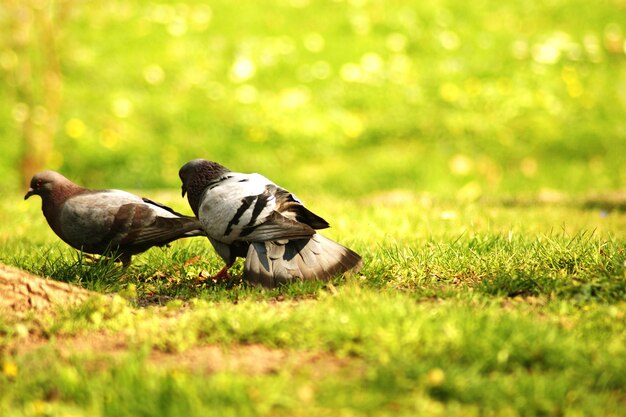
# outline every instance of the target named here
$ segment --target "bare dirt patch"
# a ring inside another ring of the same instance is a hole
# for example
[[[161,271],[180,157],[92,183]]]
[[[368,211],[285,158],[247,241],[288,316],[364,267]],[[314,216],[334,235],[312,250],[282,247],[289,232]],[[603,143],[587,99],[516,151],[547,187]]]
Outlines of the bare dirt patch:
[[[20,316],[32,311],[40,313],[50,313],[58,306],[70,307],[80,304],[88,298],[97,294],[81,288],[31,274],[20,269],[0,264],[0,310],[0,314],[8,314]]]
[[[336,373],[347,367],[353,362],[346,358],[340,358],[325,352],[298,351],[272,348],[260,344],[238,345],[205,345],[199,344],[180,352],[167,352],[151,347],[145,359],[150,366],[167,370],[172,369],[196,373],[209,374],[220,372],[234,372],[255,375],[273,373],[277,373],[285,369],[293,369],[308,373],[317,378]],[[90,332],[73,336],[58,336],[49,340],[39,336],[27,336],[16,341],[6,348],[12,356],[37,355],[45,351],[63,361],[78,357],[88,366],[101,369],[120,361],[142,348],[130,345],[124,334],[104,332]]]
[[[206,345],[195,346],[183,352],[177,353],[167,353],[160,351],[151,351],[150,360],[152,364],[168,368],[180,368],[202,373],[213,373],[226,371],[253,374],[260,374],[277,373],[284,369],[295,369],[308,372],[316,378],[335,373],[348,366],[348,360],[336,357],[327,353],[274,349],[259,344],[226,346]]]

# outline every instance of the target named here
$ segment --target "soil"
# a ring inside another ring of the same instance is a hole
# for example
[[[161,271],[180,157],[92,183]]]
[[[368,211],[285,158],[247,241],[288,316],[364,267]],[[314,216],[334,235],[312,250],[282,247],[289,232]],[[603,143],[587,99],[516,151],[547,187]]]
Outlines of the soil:
[[[59,305],[67,307],[79,304],[91,296],[95,296],[96,294],[81,288],[31,274],[25,271],[0,263],[0,314],[7,314],[21,316],[29,312],[46,313],[52,312]]]
[[[317,378],[336,373],[349,366],[353,362],[345,358],[340,358],[325,352],[312,352],[270,348],[260,344],[238,344],[226,346],[207,344],[200,344],[179,352],[163,351],[153,347],[148,353],[146,361],[151,366],[166,370],[180,370],[194,373],[209,374],[228,371],[253,375],[277,373],[285,369],[297,370],[308,373],[312,377]],[[49,354],[62,360],[80,359],[85,366],[91,369],[104,369],[112,364],[121,361],[138,348],[130,347],[122,333],[91,332],[70,336],[62,335],[49,339],[39,336],[29,335],[12,342],[5,348],[11,356],[17,357],[26,356],[40,357]]]
[[[287,350],[270,348],[260,344],[239,344],[227,346],[202,344],[193,346],[181,352],[170,352],[152,348],[148,353],[147,360],[150,366],[166,369],[177,369],[208,374],[225,371],[253,374],[264,374],[278,372],[282,369],[302,370],[310,373],[313,378],[337,372],[346,367],[351,362],[344,358],[339,358],[329,353]],[[84,363],[97,369],[124,358],[138,348],[130,346],[126,336],[122,333],[100,331],[69,335],[55,335],[51,339],[39,334],[27,334],[16,337],[0,349],[12,356],[34,355],[38,356],[44,352],[50,352],[56,357],[67,360],[73,357],[84,359]],[[18,320],[33,311],[41,315],[52,314],[58,305],[69,306],[79,304],[88,298],[99,294],[78,287],[34,275],[16,268],[0,264],[0,315],[9,314]]]

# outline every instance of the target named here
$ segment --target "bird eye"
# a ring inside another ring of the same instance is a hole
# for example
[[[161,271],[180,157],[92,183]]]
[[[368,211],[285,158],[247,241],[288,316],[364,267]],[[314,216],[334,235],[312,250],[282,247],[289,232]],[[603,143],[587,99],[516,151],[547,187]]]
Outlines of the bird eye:
[[[41,180],[37,180],[36,187],[37,189],[41,188],[42,182]]]

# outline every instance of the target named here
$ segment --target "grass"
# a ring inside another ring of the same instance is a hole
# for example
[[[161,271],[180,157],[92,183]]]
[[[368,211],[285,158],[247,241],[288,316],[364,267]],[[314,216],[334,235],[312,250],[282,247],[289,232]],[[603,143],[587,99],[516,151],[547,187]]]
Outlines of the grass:
[[[53,315],[0,316],[0,416],[390,416],[625,416],[626,334],[626,188],[625,10],[624,0],[527,2],[348,0],[225,1],[107,1],[42,3],[25,1],[0,5],[0,96],[0,261],[104,294],[72,309],[60,309]],[[130,189],[190,214],[179,193],[178,167],[194,157],[213,159],[242,172],[259,172],[294,192],[334,226],[326,234],[364,255],[362,274],[321,283],[297,283],[270,291],[241,282],[242,262],[234,265],[232,282],[214,282],[208,278],[223,266],[205,239],[189,239],[136,256],[127,271],[108,259],[94,261],[66,246],[47,227],[35,200],[21,201],[25,191],[19,175],[25,133],[40,142],[55,141],[45,165],[88,187]],[[58,112],[44,91],[56,91],[54,61],[58,59],[62,93]],[[45,136],[45,126],[55,127],[52,137]]]
[[[187,161],[198,156],[217,160],[239,171],[259,171],[290,189],[305,183],[311,192],[362,196],[388,187],[470,196],[540,192],[546,188],[580,194],[626,187],[622,156],[626,151],[623,123],[626,55],[623,48],[626,21],[622,0],[604,0],[591,4],[584,0],[560,1],[534,6],[518,0],[501,4],[445,0],[431,4],[379,0],[246,2],[242,10],[225,0],[180,2],[135,0],[79,2],[47,9],[67,18],[59,21],[57,48],[63,79],[63,93],[56,135],[46,168],[62,170],[69,177],[92,186],[123,188],[177,188],[177,170]],[[29,29],[11,24],[20,21],[20,11],[7,4],[0,47],[4,51],[0,75],[8,88],[0,91],[0,131],[5,139],[0,145],[0,184],[16,191],[20,183],[17,172],[22,136],[20,120],[31,114],[35,124],[47,120],[40,95],[46,53],[46,31],[25,41],[19,35]],[[16,90],[16,81],[32,70],[33,98]],[[32,14],[42,11],[35,1]]]
[[[319,199],[336,226],[328,233],[365,255],[365,267],[360,275],[322,283],[297,284],[273,290],[254,288],[238,280],[241,264],[236,265],[232,283],[203,282],[204,271],[215,273],[222,265],[203,238],[178,242],[167,249],[155,248],[137,257],[128,271],[107,259],[93,263],[57,241],[34,204],[20,203],[21,218],[14,216],[15,205],[4,203],[2,261],[101,292],[119,294],[112,299],[93,299],[78,308],[60,311],[56,316],[0,320],[3,372],[0,376],[0,407],[6,415],[296,415],[523,415],[623,415],[626,383],[625,352],[626,261],[623,211],[592,208],[577,202],[511,206],[493,201],[452,205],[449,201],[404,194],[404,201],[376,196],[352,202],[329,196]],[[241,346],[259,347],[270,353],[255,360],[268,362],[276,351],[285,356],[268,371],[255,372],[244,367],[202,371],[214,358],[193,353],[205,346],[218,346],[231,361]],[[103,345],[89,343],[93,337],[110,340]],[[172,195],[165,201],[175,206],[181,201]],[[302,360],[304,354],[325,360]],[[193,366],[185,365],[185,357],[193,358]],[[416,200],[425,200],[417,211]]]
[[[87,369],[89,362],[80,359],[67,363],[45,356],[42,360],[55,364],[59,369],[44,368],[38,376],[31,357],[17,368],[31,375],[13,386],[22,396],[13,406],[26,404],[46,397],[48,390],[59,390],[51,406],[60,407],[67,403],[103,409],[103,415],[147,413],[172,415],[185,409],[193,416],[212,410],[217,414],[232,412],[244,415],[289,414],[315,415],[316,411],[383,414],[394,411],[406,415],[432,408],[443,414],[504,413],[515,415],[553,415],[578,411],[586,415],[619,415],[623,399],[624,369],[620,357],[623,353],[623,336],[615,322],[619,312],[604,305],[584,312],[574,308],[551,306],[544,310],[548,317],[538,322],[536,308],[522,305],[505,311],[497,301],[418,303],[405,295],[364,291],[351,287],[334,296],[320,296],[314,304],[280,307],[254,301],[218,309],[201,303],[180,313],[176,321],[165,327],[157,313],[147,312],[124,326],[127,332],[135,332],[140,341],[168,348],[168,344],[237,343],[260,343],[289,350],[303,349],[330,352],[353,365],[344,371],[311,379],[312,369],[280,369],[274,374],[251,377],[230,373],[207,376],[179,369],[162,369],[145,361],[140,353],[118,363],[95,371]],[[110,323],[128,319],[128,312],[120,312]],[[152,318],[154,327],[145,328]]]

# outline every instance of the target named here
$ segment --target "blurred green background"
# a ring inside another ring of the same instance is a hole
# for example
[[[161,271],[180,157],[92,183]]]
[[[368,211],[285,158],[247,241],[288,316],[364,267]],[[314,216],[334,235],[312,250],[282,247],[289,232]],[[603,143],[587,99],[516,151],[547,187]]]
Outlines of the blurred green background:
[[[626,184],[626,0],[461,1],[327,0],[226,1],[3,0],[0,12],[0,187],[19,192],[32,172],[46,168],[58,170],[77,182],[94,187],[138,189],[179,187],[178,167],[196,156],[217,160],[237,171],[260,172],[296,192],[364,195],[398,188],[469,199],[493,195],[537,194],[547,190],[582,194],[622,189]]]

